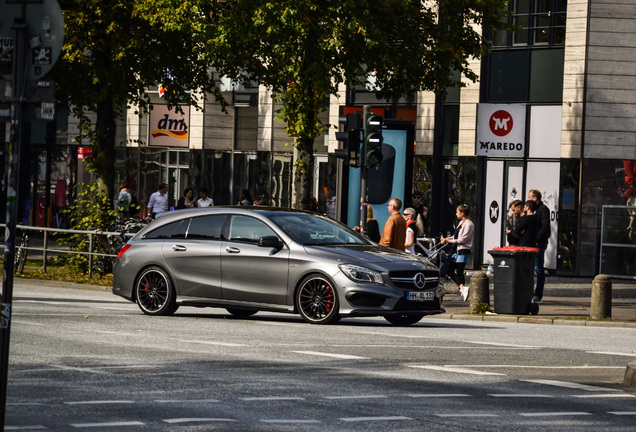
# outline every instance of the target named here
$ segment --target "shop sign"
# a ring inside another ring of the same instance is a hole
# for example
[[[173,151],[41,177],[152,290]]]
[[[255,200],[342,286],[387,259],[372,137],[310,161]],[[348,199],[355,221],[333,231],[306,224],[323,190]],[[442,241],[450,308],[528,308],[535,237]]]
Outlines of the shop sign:
[[[93,157],[93,151],[91,147],[78,147],[78,159],[90,158]]]
[[[520,158],[524,157],[526,144],[525,138],[526,132],[526,105],[487,104],[478,104],[478,113],[476,147],[476,154],[479,156],[498,157],[509,157]]]
[[[189,147],[189,130],[190,106],[181,106],[183,114],[168,109],[168,105],[154,105],[154,109],[150,112],[150,129],[149,146],[176,147]]]

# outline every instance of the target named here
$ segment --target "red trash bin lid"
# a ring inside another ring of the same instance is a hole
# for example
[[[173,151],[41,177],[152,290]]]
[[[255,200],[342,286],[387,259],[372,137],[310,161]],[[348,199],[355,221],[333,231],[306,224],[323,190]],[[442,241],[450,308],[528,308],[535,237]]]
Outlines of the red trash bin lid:
[[[501,247],[493,248],[492,251],[496,251],[515,252],[537,252],[537,253],[541,250],[538,248],[531,247],[513,246],[503,246],[505,247]]]

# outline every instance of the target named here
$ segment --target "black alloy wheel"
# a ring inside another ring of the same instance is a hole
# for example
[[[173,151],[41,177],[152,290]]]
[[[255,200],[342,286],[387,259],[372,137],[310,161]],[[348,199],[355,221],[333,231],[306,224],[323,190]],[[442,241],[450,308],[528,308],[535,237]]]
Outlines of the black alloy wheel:
[[[173,314],[178,308],[175,297],[175,290],[169,277],[165,271],[159,267],[154,266],[146,269],[142,272],[137,280],[136,289],[136,294],[137,304],[144,313],[150,315],[157,315],[164,316]]]
[[[332,283],[322,275],[314,274],[306,277],[301,283],[299,288],[296,293],[296,305],[301,316],[305,321],[314,324],[331,324],[340,320],[338,296]]]

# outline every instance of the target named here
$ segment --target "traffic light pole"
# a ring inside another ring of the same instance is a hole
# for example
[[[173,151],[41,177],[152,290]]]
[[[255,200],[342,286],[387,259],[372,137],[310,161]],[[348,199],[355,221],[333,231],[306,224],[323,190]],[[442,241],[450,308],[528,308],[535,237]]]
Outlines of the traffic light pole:
[[[367,186],[368,172],[368,168],[366,158],[367,150],[367,124],[370,113],[370,105],[363,105],[363,133],[361,154],[362,158],[361,169],[361,212],[360,210],[361,218],[361,231],[365,236],[367,233],[367,216],[368,194]]]
[[[6,400],[8,379],[9,355],[12,303],[16,228],[19,211],[18,197],[22,196],[20,189],[19,172],[22,158],[26,157],[22,144],[23,130],[23,110],[25,81],[26,37],[27,26],[24,19],[15,19],[12,27],[15,31],[14,58],[12,82],[13,93],[11,107],[12,112],[8,159],[6,165],[4,184],[6,195],[7,215],[5,233],[4,266],[4,273],[2,291],[0,298],[1,311],[0,318],[0,427],[4,429],[6,409]],[[26,2],[23,6],[23,17],[26,16]]]

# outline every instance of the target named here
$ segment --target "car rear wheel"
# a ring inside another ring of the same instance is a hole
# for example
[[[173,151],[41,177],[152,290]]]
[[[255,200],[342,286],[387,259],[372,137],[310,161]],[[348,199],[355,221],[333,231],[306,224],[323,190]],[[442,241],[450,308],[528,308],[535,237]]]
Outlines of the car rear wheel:
[[[424,316],[424,314],[405,314],[401,315],[387,315],[383,317],[392,324],[400,326],[408,326],[416,323],[420,321]]]
[[[226,310],[231,314],[236,317],[241,318],[245,318],[253,315],[257,313],[257,311],[251,310],[236,309],[232,308],[227,308]]]
[[[175,290],[169,277],[165,271],[159,267],[154,266],[146,269],[142,272],[137,280],[136,289],[136,294],[137,304],[144,313],[150,315],[160,315],[164,316],[173,314],[177,309]]]
[[[314,324],[329,324],[337,322],[340,319],[338,297],[332,283],[322,275],[315,274],[307,277],[302,281],[296,295],[296,304],[301,317],[307,322]]]

